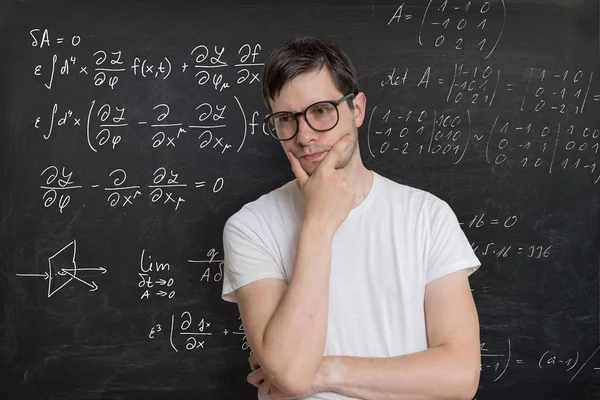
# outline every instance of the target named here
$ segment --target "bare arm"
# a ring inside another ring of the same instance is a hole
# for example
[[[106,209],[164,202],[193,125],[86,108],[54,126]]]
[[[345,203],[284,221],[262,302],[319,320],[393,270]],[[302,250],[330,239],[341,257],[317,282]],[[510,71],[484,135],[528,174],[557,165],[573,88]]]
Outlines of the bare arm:
[[[311,384],[314,376],[322,361],[327,330],[331,252],[331,236],[323,231],[305,224],[301,230],[298,246],[298,252],[292,276],[288,286],[281,280],[263,280],[242,287],[236,292],[239,300],[240,311],[250,346],[268,378],[282,390],[288,393],[300,393]]]
[[[416,353],[388,358],[324,357],[325,383],[321,390],[332,391],[353,397],[371,399],[472,399],[478,387],[480,371],[480,345],[478,317],[470,289],[466,271],[462,270],[448,275],[433,282],[426,286],[425,306],[429,349]]]
[[[354,190],[343,176],[343,172],[335,169],[336,162],[351,137],[347,135],[334,145],[310,178],[293,155],[289,155],[293,170],[303,191],[305,203],[305,215],[299,234],[297,257],[288,287],[280,280],[269,279],[258,281],[240,288],[236,292],[242,318],[250,345],[264,375],[278,388],[287,393],[299,395],[306,392],[312,385],[315,375],[321,366],[327,333],[329,298],[329,286],[332,240],[335,233],[348,214],[354,201]]]

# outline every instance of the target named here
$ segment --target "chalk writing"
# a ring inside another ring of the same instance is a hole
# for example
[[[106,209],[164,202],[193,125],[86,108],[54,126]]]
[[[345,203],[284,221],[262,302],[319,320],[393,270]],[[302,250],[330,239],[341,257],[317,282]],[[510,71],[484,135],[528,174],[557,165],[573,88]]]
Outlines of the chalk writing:
[[[105,267],[87,267],[79,268],[76,261],[77,251],[77,242],[74,240],[48,258],[48,270],[42,273],[28,272],[15,274],[18,276],[43,278],[48,281],[47,286],[47,297],[49,298],[54,295],[71,282],[78,282],[88,287],[88,291],[94,291],[98,290],[98,286],[94,280],[88,281],[82,278],[80,274],[85,274],[89,272],[104,274],[108,271]]]

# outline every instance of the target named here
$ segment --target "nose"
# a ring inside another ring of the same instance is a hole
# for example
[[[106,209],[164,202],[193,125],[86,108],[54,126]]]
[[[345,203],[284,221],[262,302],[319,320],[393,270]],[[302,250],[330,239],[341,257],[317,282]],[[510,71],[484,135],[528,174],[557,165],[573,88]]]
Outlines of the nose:
[[[296,142],[300,145],[305,146],[309,145],[310,143],[316,140],[319,133],[311,128],[309,124],[306,122],[306,118],[303,114],[297,118],[298,127],[298,131],[295,138]]]

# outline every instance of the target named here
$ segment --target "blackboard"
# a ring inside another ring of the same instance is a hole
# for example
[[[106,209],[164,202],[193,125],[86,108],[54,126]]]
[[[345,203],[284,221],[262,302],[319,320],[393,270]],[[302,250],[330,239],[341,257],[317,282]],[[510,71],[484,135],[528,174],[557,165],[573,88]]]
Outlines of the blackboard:
[[[176,2],[158,1],[9,1],[0,6],[0,388],[3,399],[255,399],[256,389],[246,383],[248,348],[236,305],[221,301],[222,231],[226,219],[246,203],[294,178],[279,144],[265,134],[259,120],[267,113],[260,97],[259,72],[270,50],[282,39],[296,35],[317,35],[340,43],[354,61],[367,102],[367,119],[360,131],[360,148],[366,166],[393,180],[435,193],[451,205],[483,266],[470,280],[481,324],[481,379],[477,399],[598,399],[600,395],[600,228],[599,224],[600,130],[599,6],[597,1],[472,1],[307,1],[297,5],[268,0],[255,4],[231,1]]]

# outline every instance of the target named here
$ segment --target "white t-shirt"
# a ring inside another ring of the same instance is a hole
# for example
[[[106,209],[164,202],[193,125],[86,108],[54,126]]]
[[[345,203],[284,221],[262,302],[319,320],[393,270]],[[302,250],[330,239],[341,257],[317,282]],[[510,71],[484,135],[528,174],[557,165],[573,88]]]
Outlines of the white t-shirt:
[[[364,357],[390,357],[422,351],[428,348],[424,312],[425,285],[452,272],[468,268],[469,275],[477,270],[480,264],[449,205],[431,193],[397,183],[374,172],[372,188],[363,202],[353,209],[334,235],[332,248],[327,336],[324,355],[342,355]],[[246,205],[226,222],[223,234],[224,264],[222,299],[237,303],[234,291],[240,287],[263,278],[279,278],[289,283],[296,257],[298,236],[304,213],[302,192],[294,180]],[[326,392],[309,397],[309,399],[349,399],[343,395]]]

